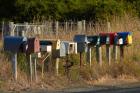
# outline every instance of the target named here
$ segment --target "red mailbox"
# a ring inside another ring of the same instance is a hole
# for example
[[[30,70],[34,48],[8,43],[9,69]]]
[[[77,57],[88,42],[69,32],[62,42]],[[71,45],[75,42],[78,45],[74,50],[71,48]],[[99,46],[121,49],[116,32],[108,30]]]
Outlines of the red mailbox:
[[[99,34],[101,38],[102,37],[107,37],[103,39],[103,42],[105,42],[104,44],[108,44],[112,45],[115,44],[115,38],[117,35],[117,33],[116,33],[110,32],[112,33],[101,33]],[[104,41],[104,40],[105,40],[106,41]]]
[[[34,38],[28,38],[27,43],[28,44],[27,53],[35,53],[40,52],[40,42],[38,38],[36,37]]]

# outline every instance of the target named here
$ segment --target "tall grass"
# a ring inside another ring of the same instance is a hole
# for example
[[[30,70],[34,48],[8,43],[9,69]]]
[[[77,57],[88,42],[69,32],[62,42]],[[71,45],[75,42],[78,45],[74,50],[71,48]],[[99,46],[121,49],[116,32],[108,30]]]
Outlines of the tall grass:
[[[111,65],[107,65],[109,64],[104,60],[106,60],[105,53],[105,46],[103,46],[103,59],[104,57],[103,65],[101,66],[96,62],[95,55],[94,46],[92,49],[92,65],[90,68],[89,66],[85,59],[83,59],[83,61],[85,64],[82,68],[81,70],[79,67],[79,55],[70,55],[70,61],[74,61],[74,65],[71,69],[68,77],[70,81],[77,81],[77,82],[86,80],[88,81],[93,80],[97,80],[106,75],[108,75],[113,78],[117,78],[121,76],[122,75],[126,75],[138,78],[140,77],[140,50],[139,52],[140,44],[140,22],[139,18],[126,15],[127,16],[121,17],[114,17],[114,19],[110,22],[111,24],[111,32],[129,31],[133,32],[133,44],[130,46],[126,46],[125,49],[125,56],[122,63],[119,60],[115,63],[112,59]],[[45,72],[45,77],[42,82],[41,79],[37,83],[40,87],[43,85],[51,87],[51,86],[54,87],[57,85],[59,87],[66,86],[66,84],[68,84],[67,80],[65,76],[66,76],[64,72],[63,62],[65,62],[65,60],[61,60],[60,71],[60,76],[55,76],[55,75],[52,71],[52,73]],[[8,55],[1,51],[0,54],[1,58],[0,59],[1,60],[0,65],[0,80],[4,80],[3,79],[8,82],[10,80],[11,80],[12,75],[11,72],[12,71],[11,68],[10,58]],[[18,74],[19,78],[18,81],[19,81],[17,85],[20,85],[24,87],[30,86],[25,84],[29,84],[28,79],[26,72],[27,66],[24,62],[24,57],[20,56],[19,58],[18,65]],[[97,34],[101,32],[109,32],[106,22],[102,23],[103,22],[98,22],[100,23],[96,23],[94,27],[86,32],[84,33],[88,35],[93,35]],[[67,34],[62,34],[46,36],[45,38],[50,39],[72,40],[73,40],[74,35],[78,33],[77,31],[70,32]],[[40,78],[41,74],[41,70],[38,70],[38,78]],[[53,85],[52,82],[55,82]]]

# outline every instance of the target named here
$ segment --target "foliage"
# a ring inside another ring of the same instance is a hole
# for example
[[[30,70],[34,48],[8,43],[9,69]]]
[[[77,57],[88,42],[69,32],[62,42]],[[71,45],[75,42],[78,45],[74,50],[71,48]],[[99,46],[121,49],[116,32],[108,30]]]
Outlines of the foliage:
[[[85,1],[81,0],[6,0],[2,1],[2,0],[0,2],[0,12],[1,10],[0,20],[4,20],[4,19],[16,21],[22,21],[20,22],[27,21],[31,21],[35,18],[43,19],[41,18],[56,20],[79,20],[83,19],[90,20],[96,20],[94,21],[101,20],[107,20],[111,18],[113,16],[111,15],[123,16],[123,14],[128,13],[132,13],[130,14],[137,15],[137,13],[140,17],[140,5],[139,7],[140,1],[138,0],[83,0]]]

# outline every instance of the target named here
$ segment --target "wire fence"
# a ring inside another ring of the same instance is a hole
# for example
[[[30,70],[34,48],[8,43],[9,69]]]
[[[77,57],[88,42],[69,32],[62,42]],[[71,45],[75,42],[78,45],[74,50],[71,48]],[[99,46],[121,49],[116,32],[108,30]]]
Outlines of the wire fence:
[[[69,39],[72,39],[73,35],[78,34],[94,34],[102,31],[103,33],[105,30],[105,28],[110,28],[109,24],[103,24],[105,23],[99,24],[95,24],[94,22],[90,21],[91,22],[87,22],[84,20],[75,22],[71,21],[65,22],[52,21],[48,21],[41,23],[30,23],[24,22],[26,23],[21,23],[7,22],[9,23],[3,22],[1,26],[2,31],[1,31],[3,36],[8,36],[6,35],[13,36],[23,36],[30,37],[39,36],[41,38],[58,38],[62,39],[66,37]]]

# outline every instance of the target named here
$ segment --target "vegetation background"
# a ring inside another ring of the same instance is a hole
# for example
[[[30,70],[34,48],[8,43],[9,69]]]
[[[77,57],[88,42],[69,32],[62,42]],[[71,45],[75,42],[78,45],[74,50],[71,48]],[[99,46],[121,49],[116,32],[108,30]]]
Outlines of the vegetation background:
[[[130,15],[140,16],[140,0],[0,0],[0,20],[11,20],[20,22],[31,21],[34,19],[50,19],[62,21],[65,20],[83,20],[81,19],[98,21],[101,20],[111,20],[112,16],[113,15],[118,16],[122,16],[127,13],[132,14]]]

